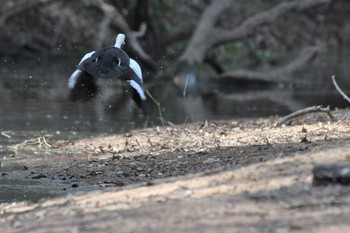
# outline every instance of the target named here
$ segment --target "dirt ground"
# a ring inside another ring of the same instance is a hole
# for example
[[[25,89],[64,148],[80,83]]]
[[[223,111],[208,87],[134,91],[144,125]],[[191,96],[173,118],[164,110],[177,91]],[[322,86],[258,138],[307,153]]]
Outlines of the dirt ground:
[[[22,172],[29,179],[45,179],[51,182],[66,184],[71,187],[64,196],[41,200],[36,203],[25,202],[0,204],[0,232],[350,232],[350,186],[335,185],[323,186],[312,185],[312,170],[315,164],[341,164],[350,165],[350,121],[343,118],[349,112],[344,110],[332,112],[337,120],[331,122],[327,114],[321,113],[310,114],[293,120],[289,126],[274,127],[277,118],[205,122],[176,126],[170,126],[132,131],[126,134],[92,138],[75,141],[59,141],[49,140],[47,145],[42,140],[36,145],[19,144],[12,147],[16,155],[13,160],[22,163],[25,168]],[[80,192],[70,192],[76,188]]]

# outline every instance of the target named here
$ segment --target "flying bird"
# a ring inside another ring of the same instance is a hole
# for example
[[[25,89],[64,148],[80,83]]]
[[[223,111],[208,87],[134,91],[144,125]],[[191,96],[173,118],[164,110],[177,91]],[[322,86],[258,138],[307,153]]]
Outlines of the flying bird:
[[[125,42],[125,35],[120,33],[116,36],[115,46],[105,48],[99,51],[92,51],[83,56],[77,67],[77,69],[73,72],[68,81],[68,87],[71,89],[70,98],[73,101],[83,100],[84,101],[94,98],[98,90],[96,83],[96,79],[100,78],[107,79],[121,79],[129,83],[133,91],[133,99],[139,108],[141,108],[144,112],[144,107],[143,102],[147,99],[142,87],[143,79],[141,67],[139,65],[134,59],[130,58],[126,52],[121,47]]]

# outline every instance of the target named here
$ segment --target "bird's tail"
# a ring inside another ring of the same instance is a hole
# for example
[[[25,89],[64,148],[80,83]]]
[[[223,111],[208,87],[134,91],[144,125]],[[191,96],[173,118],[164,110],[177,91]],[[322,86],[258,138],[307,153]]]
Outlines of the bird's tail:
[[[145,101],[147,99],[145,94],[140,84],[138,83],[134,80],[128,80],[128,81],[133,89],[136,91],[139,96],[141,100]]]
[[[144,104],[146,100],[147,99],[144,91],[141,85],[141,84],[134,80],[127,80],[127,81],[130,85],[132,88],[132,97],[135,102],[136,103],[138,107],[142,109],[144,113],[146,113],[145,104]]]

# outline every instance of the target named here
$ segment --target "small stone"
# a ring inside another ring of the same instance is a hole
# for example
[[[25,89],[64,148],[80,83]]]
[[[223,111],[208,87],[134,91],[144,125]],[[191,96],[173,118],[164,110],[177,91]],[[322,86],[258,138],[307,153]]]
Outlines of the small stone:
[[[347,165],[315,165],[312,172],[313,172],[313,185],[319,186],[320,185],[336,184],[345,185],[350,185],[350,165],[346,166]]]
[[[39,179],[46,178],[48,177],[44,174],[39,174],[31,177],[33,178],[31,179]]]

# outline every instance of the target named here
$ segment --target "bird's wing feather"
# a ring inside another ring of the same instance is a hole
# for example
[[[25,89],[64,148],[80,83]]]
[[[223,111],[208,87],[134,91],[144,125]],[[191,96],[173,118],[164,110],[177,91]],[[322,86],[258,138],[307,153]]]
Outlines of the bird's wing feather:
[[[74,71],[70,77],[68,81],[68,88],[73,89],[77,81],[77,79],[81,73],[81,71],[77,69],[77,70]]]
[[[91,51],[93,52],[90,52],[84,55],[80,62],[79,62],[78,66],[84,61],[92,56],[95,52],[96,51]]]
[[[131,69],[132,69],[139,79],[140,79],[141,83],[143,83],[143,78],[141,68],[137,62],[133,59],[130,58],[130,63],[129,65]]]
[[[75,70],[70,77],[68,81],[68,88],[73,89],[77,81],[77,79],[81,73],[81,69],[80,71],[79,68]],[[91,51],[93,52],[90,52],[84,55],[80,62],[79,62],[78,66],[84,61],[92,56],[95,52],[96,51]]]

